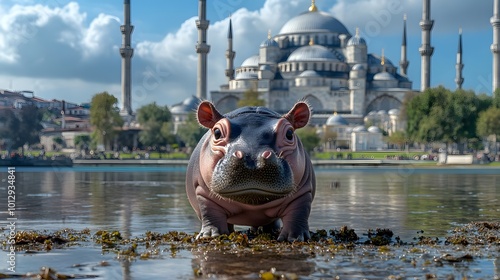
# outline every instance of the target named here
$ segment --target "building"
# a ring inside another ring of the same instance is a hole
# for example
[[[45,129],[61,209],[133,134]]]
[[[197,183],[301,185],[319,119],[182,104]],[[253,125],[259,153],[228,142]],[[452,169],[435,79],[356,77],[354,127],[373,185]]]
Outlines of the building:
[[[308,10],[287,21],[276,36],[268,34],[268,38],[261,43],[256,55],[247,58],[235,69],[233,78],[231,69],[226,69],[228,84],[222,85],[219,90],[211,91],[211,99],[221,112],[227,112],[235,109],[244,92],[251,90],[257,91],[265,102],[265,106],[282,113],[287,112],[297,100],[306,99],[313,109],[311,124],[322,126],[333,113],[338,114],[351,124],[363,124],[364,118],[369,112],[382,110],[387,111],[400,108],[407,94],[412,93],[412,83],[405,75],[401,74],[391,61],[385,58],[381,49],[381,55],[367,53],[367,42],[361,37],[358,30],[352,35],[344,25],[330,14],[320,11],[313,0]],[[232,47],[232,30],[237,26],[230,26],[228,34],[228,49],[225,54],[234,54]],[[235,55],[226,55],[228,61],[227,65],[231,65]],[[401,48],[406,52],[406,42]],[[408,63],[405,56],[402,60]]]

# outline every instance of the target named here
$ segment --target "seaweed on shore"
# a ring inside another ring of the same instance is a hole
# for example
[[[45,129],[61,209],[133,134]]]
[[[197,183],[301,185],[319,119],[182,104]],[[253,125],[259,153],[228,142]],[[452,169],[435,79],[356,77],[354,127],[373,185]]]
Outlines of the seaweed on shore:
[[[118,261],[144,260],[169,257],[175,259],[180,252],[190,252],[193,256],[193,273],[196,278],[215,274],[236,275],[247,268],[244,263],[257,262],[268,265],[267,269],[259,269],[254,272],[261,279],[297,279],[297,275],[309,275],[315,266],[314,262],[318,260],[329,260],[344,258],[349,261],[377,262],[381,260],[390,260],[403,266],[418,267],[429,267],[454,266],[458,263],[464,265],[482,257],[483,251],[488,252],[488,258],[500,256],[500,223],[484,222],[474,222],[453,229],[443,243],[434,237],[419,236],[412,242],[404,242],[394,235],[391,229],[370,229],[366,232],[358,235],[355,230],[345,226],[336,229],[311,231],[311,240],[304,242],[276,242],[277,233],[267,233],[251,230],[234,232],[228,235],[221,235],[217,237],[196,239],[196,233],[192,234],[174,231],[161,233],[147,231],[142,235],[127,239],[118,231],[99,230],[93,233],[89,230],[78,231],[67,229],[54,232],[40,231],[20,231],[15,234],[15,251],[33,253],[69,247],[88,246],[99,246],[103,252],[115,253]],[[216,265],[236,258],[240,261],[225,267]],[[0,241],[6,251],[8,236],[4,234]],[[296,267],[284,264],[295,260],[303,265]],[[481,250],[481,248],[494,248],[491,250]],[[1,276],[12,277],[9,273]]]

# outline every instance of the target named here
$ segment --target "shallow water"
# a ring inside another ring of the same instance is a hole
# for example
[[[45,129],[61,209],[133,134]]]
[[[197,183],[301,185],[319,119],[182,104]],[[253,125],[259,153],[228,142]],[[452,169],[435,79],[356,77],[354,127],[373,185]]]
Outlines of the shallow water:
[[[419,235],[442,237],[455,227],[473,221],[498,221],[500,217],[500,169],[434,168],[396,167],[316,168],[317,189],[310,219],[310,229],[338,229],[345,224],[359,233],[378,228],[389,228],[404,241],[411,241]],[[131,167],[20,168],[16,168],[16,204],[17,230],[42,230],[55,231],[63,228],[99,230],[119,230],[124,237],[137,237],[148,231],[157,232],[179,231],[194,233],[200,229],[200,224],[186,197],[184,187],[185,167],[149,167],[137,166]],[[15,271],[21,273],[37,271],[40,266],[49,266],[63,272],[96,275],[106,279],[144,279],[163,278],[180,279],[193,278],[193,267],[203,267],[223,279],[224,269],[216,266],[224,257],[217,254],[199,257],[196,252],[182,251],[173,257],[167,254],[162,258],[129,263],[117,260],[115,254],[103,254],[100,247],[88,246],[80,248],[59,249],[47,253],[29,254],[18,254]],[[377,279],[377,269],[373,266],[380,266],[380,271],[387,271],[391,264],[387,262],[364,264],[353,261],[352,256],[343,256],[333,261],[298,254],[296,268],[305,279],[320,279],[342,271],[355,278]],[[481,277],[500,275],[494,264],[495,259],[477,259],[476,271],[465,275]],[[242,270],[243,258],[252,263],[263,263],[263,267],[271,268],[271,262],[262,260],[277,258],[270,256],[250,256],[242,254],[232,269]],[[6,171],[1,176],[0,192],[6,195],[7,191]],[[1,209],[0,225],[4,227],[7,223],[7,209]],[[98,266],[101,260],[109,261],[112,265],[106,267]],[[6,254],[0,254],[0,263],[6,263]],[[248,272],[242,274],[251,278],[259,276]],[[405,268],[407,275],[412,275],[409,268]],[[278,262],[273,265],[278,266],[288,262]],[[72,266],[78,263],[78,269]]]

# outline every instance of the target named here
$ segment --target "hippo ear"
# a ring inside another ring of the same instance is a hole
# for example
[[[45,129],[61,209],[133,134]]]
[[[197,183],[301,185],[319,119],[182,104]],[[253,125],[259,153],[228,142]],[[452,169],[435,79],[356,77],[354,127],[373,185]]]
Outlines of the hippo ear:
[[[197,118],[199,123],[203,126],[210,129],[221,119],[224,117],[220,114],[212,103],[208,101],[204,101],[199,104],[197,111]]]
[[[291,123],[295,130],[296,129],[301,128],[307,125],[309,121],[311,114],[311,112],[309,106],[306,102],[300,101],[294,105],[294,106],[288,113],[283,116],[285,118]]]

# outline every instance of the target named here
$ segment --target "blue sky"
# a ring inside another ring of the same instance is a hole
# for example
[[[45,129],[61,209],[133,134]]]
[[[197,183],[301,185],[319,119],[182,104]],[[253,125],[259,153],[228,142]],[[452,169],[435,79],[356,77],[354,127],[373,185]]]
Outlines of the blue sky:
[[[23,90],[33,90],[37,96],[48,99],[63,99],[78,103],[90,101],[93,94],[106,91],[120,98],[120,69],[121,61],[118,51],[122,41],[119,27],[123,19],[123,0],[39,0],[1,0],[0,5],[0,89]],[[132,64],[133,77],[132,104],[134,109],[154,101],[163,106],[178,103],[196,92],[196,58],[195,47],[197,39],[196,21],[198,13],[198,1],[131,0],[132,12],[132,23],[135,27],[132,39],[135,51]],[[448,88],[455,89],[455,65],[459,28],[463,28],[464,65],[464,88],[483,93],[491,93],[491,55],[492,29],[489,20],[492,15],[493,0],[473,1],[440,0],[431,2],[431,18],[435,20],[431,42],[435,50],[432,58],[431,77],[431,86],[443,85]],[[207,15],[210,22],[208,42],[211,46],[208,61],[208,90],[215,90],[226,81],[224,74],[227,27],[229,14],[233,20],[235,65],[240,65],[243,60],[257,53],[260,43],[267,38],[268,29],[275,36],[287,20],[307,10],[311,0],[207,0]],[[398,66],[400,55],[403,15],[407,13],[409,74],[415,90],[420,89],[420,56],[418,51],[421,41],[419,22],[421,17],[422,0],[315,0],[319,9],[331,14],[342,22],[353,35],[357,26],[368,43],[368,52],[378,54],[384,51],[387,58]]]

